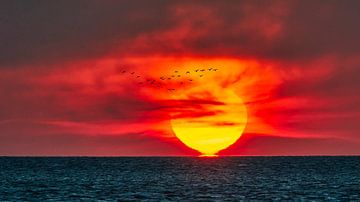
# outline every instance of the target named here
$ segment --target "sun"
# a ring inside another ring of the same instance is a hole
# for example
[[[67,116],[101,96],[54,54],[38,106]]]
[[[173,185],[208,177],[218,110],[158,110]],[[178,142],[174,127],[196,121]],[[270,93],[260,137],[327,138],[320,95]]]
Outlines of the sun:
[[[162,121],[151,123],[151,127],[164,132],[164,139],[175,137],[187,146],[200,152],[200,156],[213,157],[236,142],[241,136],[246,128],[246,133],[267,134],[274,133],[275,129],[269,124],[275,120],[270,112],[264,110],[272,107],[273,103],[262,102],[260,106],[256,101],[265,100],[271,98],[273,93],[282,82],[281,75],[273,69],[277,63],[249,58],[201,57],[191,55],[179,57],[175,56],[169,57],[158,56],[154,57],[134,57],[126,58],[126,62],[131,66],[139,67],[150,66],[144,70],[145,78],[150,78],[161,80],[164,86],[139,88],[139,94],[147,100],[159,103],[160,108],[155,111],[161,115]]]
[[[172,113],[172,117],[171,121],[172,129],[179,140],[189,147],[200,152],[204,156],[215,156],[219,151],[224,149],[235,143],[241,136],[246,126],[247,120],[247,113],[246,108],[242,101],[232,90],[219,88],[217,89],[213,87],[211,90],[211,99],[213,103],[206,103],[188,106],[182,106],[181,109],[176,112]],[[178,95],[173,99],[189,99],[196,99],[196,96],[204,97],[204,93],[200,91],[204,91],[205,87],[202,87],[182,95]],[[189,114],[191,111],[190,115],[184,115],[184,113]]]
[[[200,152],[201,156],[212,157],[236,142],[241,136],[245,130],[250,133],[266,133],[273,129],[262,120],[253,115],[257,109],[253,105],[249,104],[253,99],[265,98],[269,96],[273,89],[280,81],[277,74],[271,70],[275,64],[251,59],[243,59],[219,57],[160,57],[142,58],[130,58],[128,63],[137,65],[145,63],[151,67],[147,73],[149,78],[162,78],[166,77],[166,89],[156,88],[152,89],[144,88],[140,92],[151,100],[160,101],[166,105],[163,109],[166,115],[166,120],[152,127],[166,128],[166,134],[173,135],[187,146]],[[169,121],[172,132],[168,133],[169,125]]]

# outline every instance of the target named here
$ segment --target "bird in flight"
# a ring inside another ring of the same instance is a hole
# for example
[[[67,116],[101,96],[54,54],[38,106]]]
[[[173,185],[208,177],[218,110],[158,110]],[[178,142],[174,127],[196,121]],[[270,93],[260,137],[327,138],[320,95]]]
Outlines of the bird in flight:
[[[219,70],[218,68],[210,67],[204,67],[203,69],[197,68],[199,69],[190,69],[182,71],[183,70],[173,70],[173,74],[160,76],[156,78],[147,77],[134,71],[128,70],[120,70],[120,73],[125,74],[123,73],[128,73],[132,75],[133,75],[132,78],[136,78],[138,80],[134,83],[139,85],[139,87],[145,86],[143,87],[163,88],[165,91],[166,89],[170,92],[174,92],[178,90],[174,88],[169,88],[168,84],[172,83],[171,82],[170,80],[175,81],[178,83],[177,84],[182,86],[183,88],[185,84],[194,84],[197,79],[192,77],[193,73],[192,74],[193,71],[199,74],[193,74],[199,76],[200,78],[204,78],[206,74],[207,71],[211,72],[213,71],[215,72]]]

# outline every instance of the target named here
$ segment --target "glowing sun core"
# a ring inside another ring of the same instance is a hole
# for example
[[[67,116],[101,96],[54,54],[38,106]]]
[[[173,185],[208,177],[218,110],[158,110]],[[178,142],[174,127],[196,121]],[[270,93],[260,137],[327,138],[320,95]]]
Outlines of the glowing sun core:
[[[215,156],[219,151],[224,149],[235,143],[241,136],[245,128],[247,121],[247,115],[246,108],[242,102],[242,101],[233,91],[225,89],[212,90],[212,94],[218,102],[224,103],[222,104],[207,104],[199,109],[193,107],[185,110],[186,111],[193,110],[191,111],[205,110],[212,113],[208,113],[211,115],[188,117],[177,116],[178,118],[171,119],[172,128],[175,133],[176,137],[189,147],[202,153],[202,156]],[[173,113],[174,117],[179,114]]]

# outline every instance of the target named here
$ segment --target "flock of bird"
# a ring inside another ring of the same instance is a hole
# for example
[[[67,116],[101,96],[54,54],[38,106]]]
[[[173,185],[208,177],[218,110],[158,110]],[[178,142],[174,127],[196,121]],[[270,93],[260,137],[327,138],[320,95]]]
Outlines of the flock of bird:
[[[180,86],[185,84],[186,83],[190,83],[194,82],[194,74],[196,78],[197,77],[202,78],[208,72],[215,72],[219,70],[220,69],[214,68],[210,68],[204,69],[206,68],[202,69],[188,70],[182,72],[177,70],[173,71],[173,74],[166,76],[161,76],[157,79],[144,77],[145,76],[140,75],[136,72],[132,71],[122,70],[121,73],[123,76],[128,75],[132,76],[133,78],[137,80],[137,85],[144,86],[146,86],[158,88],[164,88],[171,92],[178,90],[175,88],[170,88],[166,85],[168,81],[173,81],[177,82],[181,85]]]

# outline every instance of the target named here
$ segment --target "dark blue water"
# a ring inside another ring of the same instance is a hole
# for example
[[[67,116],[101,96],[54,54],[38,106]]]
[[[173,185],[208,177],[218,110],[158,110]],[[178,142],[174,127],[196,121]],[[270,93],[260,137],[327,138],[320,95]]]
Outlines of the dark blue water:
[[[94,200],[148,200],[152,201],[167,200],[173,201],[194,200],[212,200],[217,201],[232,200],[297,200],[360,200],[360,157],[237,157],[203,158],[174,157],[168,158],[60,158],[5,158],[0,158],[0,201],[7,200],[15,201],[22,200],[38,201],[49,200],[63,201]]]

